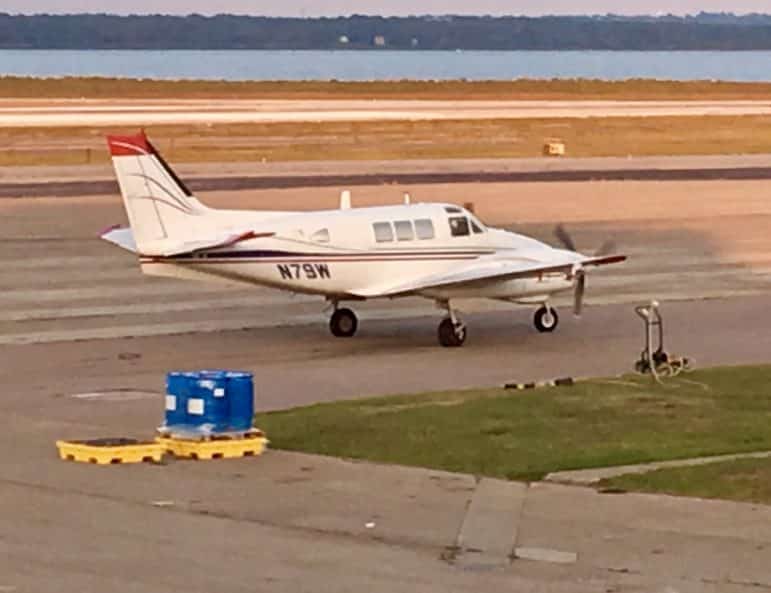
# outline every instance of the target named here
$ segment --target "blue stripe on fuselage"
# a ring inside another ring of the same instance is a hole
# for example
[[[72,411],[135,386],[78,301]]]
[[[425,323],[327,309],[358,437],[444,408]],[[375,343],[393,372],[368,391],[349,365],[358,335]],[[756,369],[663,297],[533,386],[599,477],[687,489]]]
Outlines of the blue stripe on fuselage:
[[[480,251],[457,250],[453,251],[444,250],[400,251],[350,252],[338,253],[309,253],[274,250],[240,250],[227,252],[201,252],[182,254],[168,257],[162,256],[152,256],[140,255],[141,258],[150,259],[160,262],[173,262],[179,260],[183,261],[194,259],[275,259],[298,258],[317,258],[333,260],[339,258],[351,258],[349,257],[380,259],[384,257],[402,257],[406,256],[421,257],[454,256],[480,256],[495,252],[490,250]]]

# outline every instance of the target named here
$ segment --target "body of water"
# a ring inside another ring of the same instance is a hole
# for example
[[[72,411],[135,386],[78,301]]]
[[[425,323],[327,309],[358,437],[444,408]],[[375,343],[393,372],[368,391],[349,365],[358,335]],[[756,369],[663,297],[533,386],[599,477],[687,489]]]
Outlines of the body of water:
[[[0,50],[0,74],[39,77],[86,76],[173,79],[274,80],[341,80],[348,81],[409,79],[418,80],[443,80],[452,79],[491,80],[573,78],[616,80],[638,78],[688,80],[771,81],[771,51],[727,52],[613,52],[591,51],[256,51],[144,51]]]

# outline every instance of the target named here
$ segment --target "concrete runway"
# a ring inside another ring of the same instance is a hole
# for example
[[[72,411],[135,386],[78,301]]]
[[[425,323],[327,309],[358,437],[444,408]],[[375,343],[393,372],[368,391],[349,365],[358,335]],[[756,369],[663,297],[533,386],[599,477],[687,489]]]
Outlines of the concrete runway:
[[[756,155],[663,157],[524,159],[471,159],[361,162],[352,161],[324,161],[298,164],[285,162],[273,163],[198,163],[176,167],[190,189],[196,192],[261,190],[269,189],[358,187],[372,185],[422,185],[488,183],[537,183],[607,181],[684,181],[763,180],[771,179],[771,155]],[[90,166],[68,167],[7,167],[0,174],[0,198],[54,197],[77,197],[119,193],[111,164]]]
[[[0,373],[6,422],[0,440],[0,591],[255,591],[587,591],[751,592],[771,588],[769,507],[634,495],[613,497],[564,486],[508,484],[439,472],[375,466],[273,452],[261,459],[205,464],[98,468],[65,464],[54,458],[53,440],[102,436],[149,436],[160,421],[164,372],[177,368],[230,367],[256,372],[258,407],[263,410],[369,395],[496,384],[572,375],[614,374],[629,370],[641,346],[642,327],[630,306],[655,297],[663,301],[670,348],[704,365],[768,362],[771,340],[768,316],[771,282],[771,207],[765,182],[718,182],[628,182],[361,187],[353,198],[360,205],[398,201],[406,188],[419,200],[472,201],[483,220],[548,238],[555,221],[564,222],[587,251],[612,237],[631,258],[628,265],[589,276],[587,311],[579,322],[563,309],[563,324],[555,335],[539,336],[531,326],[532,311],[473,302],[465,306],[470,334],[466,348],[450,351],[437,347],[435,333],[440,314],[430,303],[414,300],[356,305],[363,319],[360,335],[350,341],[331,338],[319,300],[256,289],[227,288],[141,277],[133,258],[94,238],[102,228],[125,219],[118,196],[0,200]],[[337,191],[304,188],[275,191],[218,192],[200,197],[214,207],[299,208],[333,207]]]
[[[613,173],[627,171],[717,171],[771,169],[771,154],[746,154],[741,155],[636,156],[576,158],[572,157],[550,158],[541,157],[529,158],[425,159],[393,160],[317,161],[216,162],[172,163],[174,170],[187,182],[201,177],[210,178],[269,177],[286,179],[288,183],[294,179],[349,176],[361,178],[374,175],[391,178],[404,174],[426,177],[452,175],[553,173],[574,172],[578,174],[586,172],[601,172],[608,176]],[[42,188],[48,186],[48,191],[30,197],[43,197],[52,193],[61,183],[114,181],[114,172],[111,162],[88,165],[0,167],[0,183],[9,187],[14,183],[37,184]],[[20,197],[9,192],[6,197]],[[303,187],[297,182],[294,187]]]
[[[557,220],[569,226],[581,250],[589,252],[611,238],[631,261],[589,276],[588,305],[639,303],[654,298],[666,300],[696,300],[765,295],[771,285],[771,248],[768,232],[771,210],[764,182],[740,182],[628,182],[529,184],[493,184],[363,187],[354,192],[354,203],[361,206],[399,201],[403,190],[410,190],[415,200],[473,201],[478,215],[489,224],[506,226],[549,241]],[[133,256],[95,239],[100,229],[126,220],[119,196],[9,200],[0,202],[2,245],[0,283],[7,288],[0,293],[0,344],[54,343],[76,340],[129,338],[250,329],[260,334],[278,325],[295,326],[310,325],[309,330],[322,340],[319,347],[341,348],[340,343],[325,337],[326,323],[323,300],[260,289],[201,283],[183,283],[141,276]],[[427,300],[411,299],[400,301],[375,301],[354,306],[362,315],[364,337],[376,326],[368,320],[393,320],[380,325],[396,350],[405,346],[396,336],[413,327],[418,334],[406,334],[408,342],[433,347],[435,327],[441,316]],[[200,196],[214,207],[299,209],[335,207],[338,192],[304,188],[278,191],[216,192]],[[471,314],[495,311],[480,317],[481,328],[491,318],[511,329],[494,338],[495,350],[505,341],[515,350],[534,337],[530,325],[531,310],[473,300],[460,306]],[[591,308],[579,324],[564,310],[565,329],[589,335],[597,329]],[[476,323],[470,324],[469,348],[484,348],[489,338],[476,337]],[[372,384],[370,393],[390,391],[389,387]]]
[[[763,294],[769,285],[771,262],[767,231],[771,211],[764,182],[738,182],[543,184],[493,184],[363,187],[354,192],[355,205],[400,202],[402,190],[409,190],[415,200],[473,201],[478,215],[490,224],[509,226],[548,240],[557,220],[569,225],[581,249],[589,252],[611,238],[630,256],[630,263],[590,276],[588,304],[629,303],[656,297],[681,299]],[[172,334],[193,331],[251,328],[312,322],[324,326],[323,304],[317,299],[287,295],[269,290],[232,288],[209,284],[182,284],[141,276],[132,256],[93,238],[106,226],[126,220],[119,196],[10,200],[1,202],[3,246],[2,284],[10,288],[0,293],[0,344]],[[338,192],[304,188],[278,191],[216,192],[200,196],[214,206],[293,209],[335,207]],[[399,302],[371,302],[360,307],[364,319],[437,315],[428,301],[410,300]],[[513,322],[529,323],[530,312],[503,307]],[[483,302],[466,306],[472,312],[502,306]],[[426,324],[429,337],[433,334],[435,319]]]
[[[11,100],[0,103],[0,127],[123,126],[189,124],[219,124],[301,122],[486,119],[697,116],[771,115],[771,102],[763,101],[543,101],[347,100],[200,100],[178,101],[114,100],[110,101],[76,100]]]

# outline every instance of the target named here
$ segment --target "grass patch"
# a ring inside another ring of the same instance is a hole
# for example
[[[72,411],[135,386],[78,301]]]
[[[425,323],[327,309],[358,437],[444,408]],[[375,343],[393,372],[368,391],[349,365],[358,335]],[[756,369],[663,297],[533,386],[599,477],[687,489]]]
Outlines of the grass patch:
[[[664,469],[640,475],[627,475],[604,480],[600,483],[600,487],[642,492],[659,493],[705,498],[727,499],[739,501],[771,504],[771,458],[764,459],[745,459],[693,467]]]
[[[120,98],[169,99],[248,98],[259,99],[425,99],[476,100],[488,99],[535,100],[547,99],[554,100],[718,100],[771,99],[771,84],[699,81],[659,81],[643,79],[623,81],[607,81],[582,79],[562,80],[468,81],[383,81],[361,82],[319,81],[296,82],[252,81],[239,82],[192,80],[177,81],[90,77],[44,78],[18,77],[0,77],[0,98],[82,98],[101,99]]]
[[[771,153],[771,118],[761,116],[715,117],[600,118],[576,119],[485,120],[291,123],[196,126],[156,126],[148,129],[155,143],[171,162],[259,162],[323,160],[358,160],[476,158],[511,158],[540,156],[545,137],[559,136],[565,140],[569,155],[574,157]],[[109,156],[103,139],[107,131],[134,133],[136,129],[64,128],[0,129],[0,165],[64,165],[108,162]]]
[[[523,480],[539,479],[551,471],[599,467],[771,449],[771,366],[702,370],[688,375],[688,382],[675,380],[662,387],[643,377],[627,376],[623,381],[587,381],[574,386],[515,393],[498,389],[424,394],[332,403],[257,415],[256,424],[267,431],[275,448]]]

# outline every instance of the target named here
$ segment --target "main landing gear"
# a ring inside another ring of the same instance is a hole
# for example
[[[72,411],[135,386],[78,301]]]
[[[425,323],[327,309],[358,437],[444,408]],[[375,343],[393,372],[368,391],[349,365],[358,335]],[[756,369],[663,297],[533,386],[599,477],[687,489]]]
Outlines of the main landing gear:
[[[358,319],[354,312],[350,309],[344,308],[337,309],[336,306],[329,323],[331,333],[336,337],[348,338],[354,336],[358,327]]]
[[[441,346],[450,348],[459,347],[465,343],[467,335],[466,325],[461,321],[457,314],[451,307],[449,302],[443,303],[439,302],[439,306],[446,309],[449,316],[442,320],[438,328],[438,338]]]

